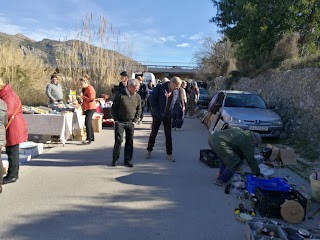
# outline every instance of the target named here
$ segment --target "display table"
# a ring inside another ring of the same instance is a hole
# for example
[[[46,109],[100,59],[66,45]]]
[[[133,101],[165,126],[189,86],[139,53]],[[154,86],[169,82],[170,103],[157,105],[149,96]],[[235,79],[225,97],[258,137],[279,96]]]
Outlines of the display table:
[[[66,142],[72,134],[73,122],[73,118],[74,114],[67,114],[63,115],[53,114],[24,114],[24,117],[27,123],[28,127],[28,134],[40,135],[59,136],[61,143],[65,144]]]

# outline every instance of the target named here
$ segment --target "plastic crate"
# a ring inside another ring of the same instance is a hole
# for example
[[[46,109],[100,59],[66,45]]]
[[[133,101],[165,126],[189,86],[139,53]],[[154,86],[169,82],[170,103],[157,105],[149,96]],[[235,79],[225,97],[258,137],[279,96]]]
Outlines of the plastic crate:
[[[259,212],[262,217],[277,218],[282,218],[281,213],[281,205],[287,200],[295,200],[300,203],[303,208],[304,208],[306,214],[307,202],[307,200],[301,193],[294,189],[293,189],[289,192],[284,192],[266,191],[259,188],[257,188],[256,195],[257,200],[258,200],[257,204],[257,208]]]
[[[289,184],[282,178],[263,179],[255,177],[255,176],[248,174],[246,177],[246,189],[251,193],[256,193],[256,188],[258,187],[263,190],[269,191],[284,192],[290,192],[291,188]]]
[[[213,150],[209,149],[202,149],[204,150],[200,150],[200,161],[204,163],[210,167],[214,168],[218,168],[220,167],[219,160],[218,156],[215,154]]]

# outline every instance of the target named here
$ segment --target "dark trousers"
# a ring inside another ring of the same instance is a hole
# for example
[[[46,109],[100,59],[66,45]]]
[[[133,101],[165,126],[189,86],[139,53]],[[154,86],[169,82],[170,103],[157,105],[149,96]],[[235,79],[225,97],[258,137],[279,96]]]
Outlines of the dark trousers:
[[[94,109],[92,110],[86,110],[85,113],[85,118],[86,134],[86,141],[87,139],[90,143],[93,139],[94,141],[94,133],[92,125],[92,120],[93,114],[94,114],[96,110]]]
[[[144,110],[146,103],[146,101],[145,100],[141,100],[141,112],[140,119],[138,120],[142,121],[144,116]]]
[[[7,176],[6,178],[14,178],[18,177],[19,171],[19,144],[12,146],[7,146],[6,149],[6,154],[8,155],[8,159],[9,165]]]
[[[149,100],[149,96],[146,101],[147,103],[146,102],[147,107],[147,111],[148,113],[151,109],[151,105]]]
[[[119,159],[120,153],[121,145],[123,141],[123,133],[125,130],[126,139],[124,153],[124,162],[126,163],[131,161],[132,160],[133,152],[133,142],[134,130],[134,126],[133,122],[116,122],[115,125],[114,130],[115,138],[115,142],[113,150],[113,162],[115,162]]]
[[[161,120],[160,118],[154,117],[153,116],[153,120],[151,128],[152,128],[151,133],[149,138],[147,150],[151,152],[152,151],[155,144],[156,137],[158,133],[159,127],[160,129],[161,122],[163,123],[165,135],[166,143],[166,153],[169,155],[173,154],[172,153],[172,145],[171,126],[171,119],[169,118],[164,118]]]
[[[179,105],[175,105],[173,109],[172,126],[172,128],[181,128],[183,124],[184,118],[184,113],[182,107]]]

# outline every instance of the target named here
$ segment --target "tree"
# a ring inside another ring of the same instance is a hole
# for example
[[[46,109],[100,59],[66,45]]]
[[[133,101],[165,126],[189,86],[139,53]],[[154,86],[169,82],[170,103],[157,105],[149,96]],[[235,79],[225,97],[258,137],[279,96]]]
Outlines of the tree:
[[[213,4],[217,7],[217,14],[210,21],[215,23],[221,28],[221,32],[227,36],[236,47],[236,55],[243,65],[250,64],[258,68],[269,58],[272,50],[276,44],[282,37],[286,33],[298,32],[302,36],[301,41],[301,46],[309,46],[315,44],[315,40],[319,38],[319,30],[320,24],[318,0],[212,0]]]
[[[202,47],[194,54],[194,58],[199,68],[198,74],[198,78],[205,81],[214,79],[215,77],[223,75],[224,76],[228,75],[230,71],[236,70],[234,55],[234,51],[231,45],[231,42],[226,38],[215,42],[212,38],[204,38],[203,40]]]

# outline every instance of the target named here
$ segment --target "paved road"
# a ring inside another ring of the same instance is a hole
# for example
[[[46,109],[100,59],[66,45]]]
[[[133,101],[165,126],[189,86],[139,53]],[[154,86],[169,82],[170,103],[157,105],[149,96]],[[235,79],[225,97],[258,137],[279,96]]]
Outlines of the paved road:
[[[165,160],[163,130],[159,133],[151,159],[143,159],[150,130],[151,118],[147,116],[144,124],[136,127],[135,136],[134,168],[128,168],[121,165],[114,167],[110,167],[113,143],[113,129],[103,129],[101,133],[96,135],[96,141],[90,145],[81,145],[77,142],[69,142],[64,147],[60,146],[51,149],[21,168],[20,178],[18,182],[4,186],[4,192],[0,196],[1,207],[0,227],[0,239],[28,240],[35,239],[77,239],[156,240],[160,239],[189,240],[223,240],[244,239],[244,225],[236,220],[233,211],[240,201],[229,195],[225,195],[222,188],[212,184],[218,169],[211,169],[204,165],[198,160],[200,149],[207,148],[208,129],[197,119],[186,119],[184,132],[173,132],[174,150],[177,162],[173,163]]]

